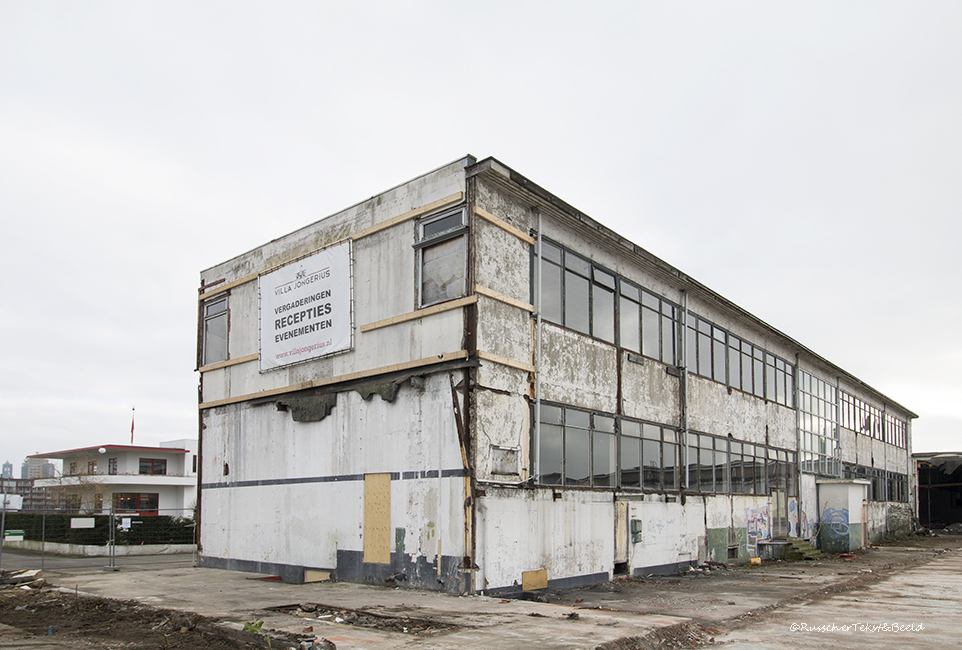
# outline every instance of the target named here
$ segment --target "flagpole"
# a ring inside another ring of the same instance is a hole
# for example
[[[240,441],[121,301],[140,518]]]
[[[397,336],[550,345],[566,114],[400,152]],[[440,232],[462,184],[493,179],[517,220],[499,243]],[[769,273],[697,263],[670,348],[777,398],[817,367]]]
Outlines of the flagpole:
[[[133,445],[134,437],[134,413],[135,409],[136,408],[132,407],[131,429],[131,433],[130,444]]]

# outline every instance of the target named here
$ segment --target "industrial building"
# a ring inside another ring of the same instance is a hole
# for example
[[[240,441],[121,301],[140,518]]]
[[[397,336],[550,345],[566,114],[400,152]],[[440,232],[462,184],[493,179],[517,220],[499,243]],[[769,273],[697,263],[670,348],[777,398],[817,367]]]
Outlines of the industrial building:
[[[202,272],[198,306],[198,367],[200,374],[200,540],[202,565],[276,574],[289,581],[336,579],[471,593],[572,586],[607,580],[616,574],[668,573],[711,560],[736,562],[773,553],[787,536],[809,539],[828,550],[847,550],[909,527],[913,516],[911,422],[917,415],[819,355],[494,159],[467,156]]]

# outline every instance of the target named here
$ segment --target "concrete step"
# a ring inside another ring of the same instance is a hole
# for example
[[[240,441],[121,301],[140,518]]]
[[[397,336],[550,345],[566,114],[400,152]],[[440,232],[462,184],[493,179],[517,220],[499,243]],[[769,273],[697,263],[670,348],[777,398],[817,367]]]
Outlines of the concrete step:
[[[827,556],[807,540],[789,537],[786,541],[789,542],[788,559],[797,561],[800,560],[816,560],[825,559]]]

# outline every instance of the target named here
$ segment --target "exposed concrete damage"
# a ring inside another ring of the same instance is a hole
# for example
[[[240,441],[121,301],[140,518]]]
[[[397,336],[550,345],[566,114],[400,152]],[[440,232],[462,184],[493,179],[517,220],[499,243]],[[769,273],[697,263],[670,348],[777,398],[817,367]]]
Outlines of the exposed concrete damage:
[[[801,537],[833,549],[852,549],[909,527],[914,499],[910,486],[911,411],[496,161],[465,157],[202,273],[200,294],[201,560],[204,565],[267,572],[298,583],[321,571],[343,580],[471,593],[511,593],[527,588],[572,587],[606,581],[614,575],[666,574],[713,562],[742,562],[783,551],[776,540]],[[227,296],[227,313],[204,309]]]

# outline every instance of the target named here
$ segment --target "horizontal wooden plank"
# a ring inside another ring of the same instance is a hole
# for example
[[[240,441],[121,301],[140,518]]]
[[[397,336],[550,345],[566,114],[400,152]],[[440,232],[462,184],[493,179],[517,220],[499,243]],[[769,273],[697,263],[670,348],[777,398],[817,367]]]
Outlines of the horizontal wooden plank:
[[[479,207],[475,207],[474,212],[476,215],[498,227],[512,235],[526,242],[531,245],[535,244],[535,239],[514,226]]]
[[[443,303],[422,309],[363,325],[360,327],[360,331],[363,333],[400,323],[460,308],[466,305],[476,303],[478,299],[478,295],[472,295],[463,298]]]
[[[476,293],[532,313],[535,311],[535,307],[528,303],[511,297],[483,286],[479,285],[475,285],[474,289]]]
[[[222,368],[249,362],[258,360],[260,355],[256,353],[254,354],[227,360],[220,362],[200,367],[198,371],[202,373]]]
[[[480,359],[506,366],[529,372],[535,372],[535,368],[533,365],[484,351],[478,350],[477,355]]]

